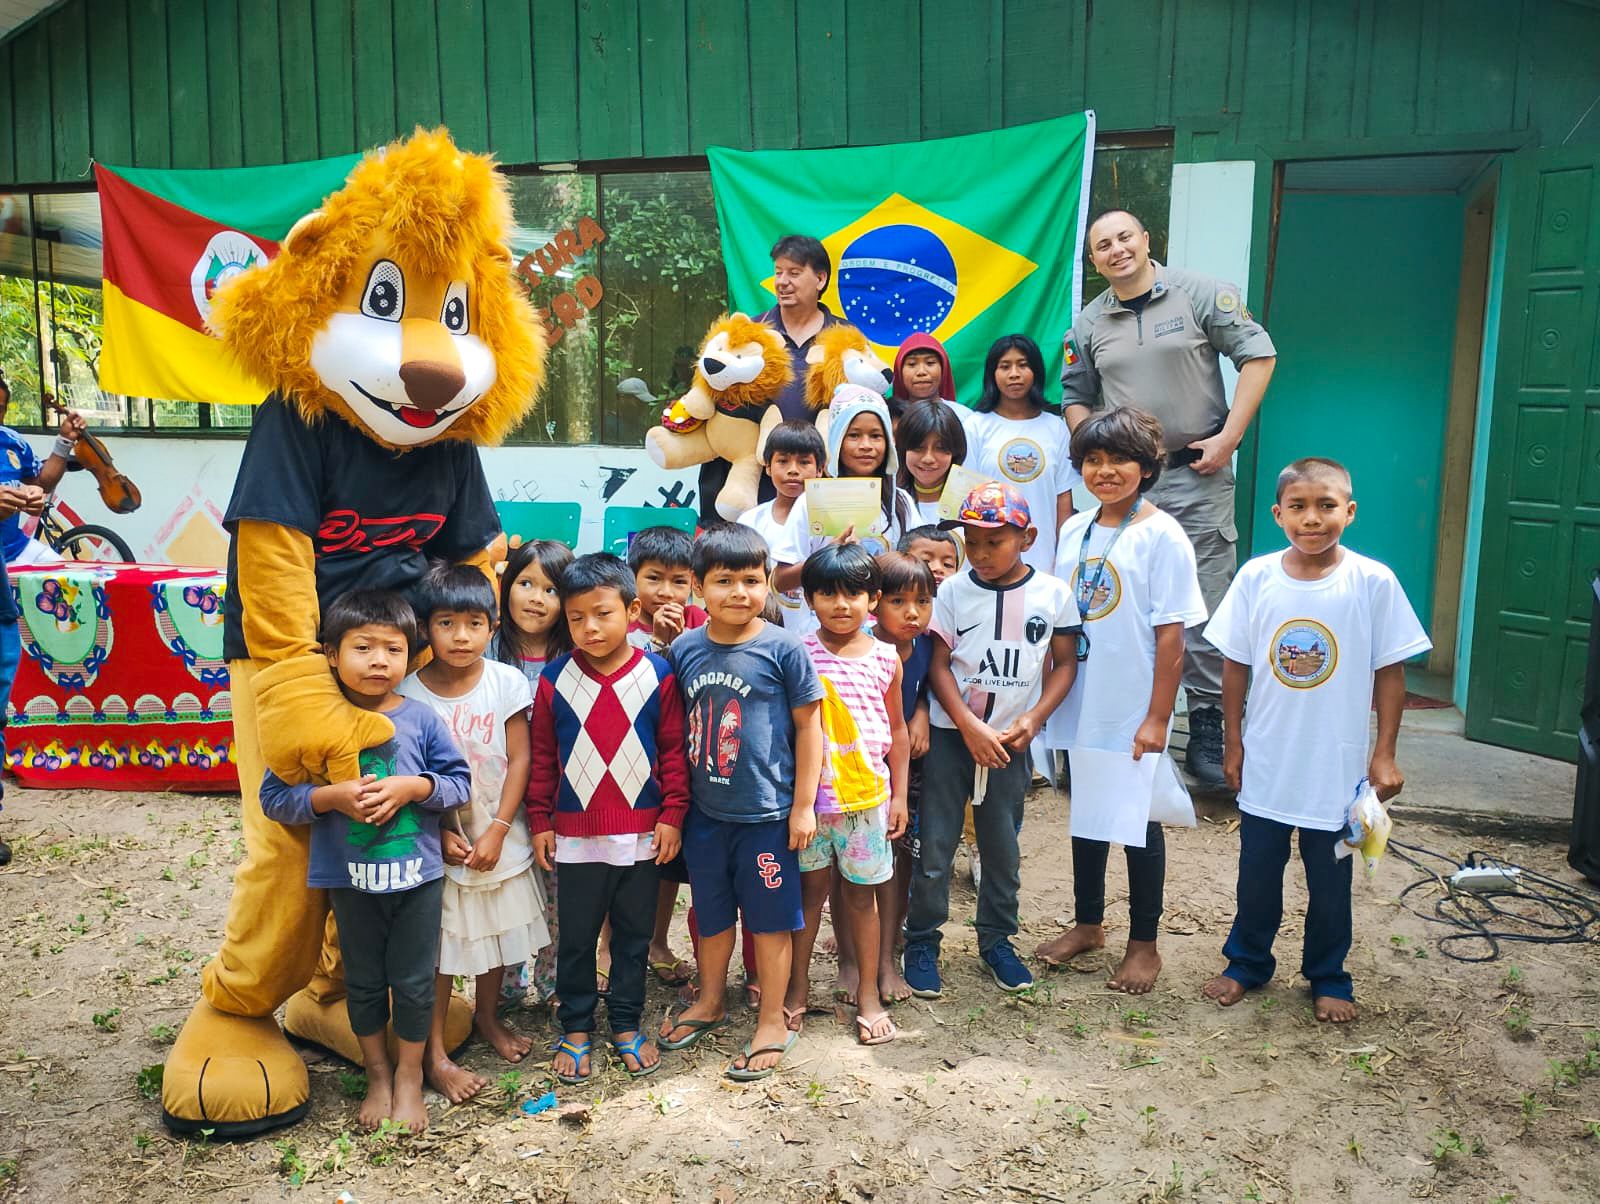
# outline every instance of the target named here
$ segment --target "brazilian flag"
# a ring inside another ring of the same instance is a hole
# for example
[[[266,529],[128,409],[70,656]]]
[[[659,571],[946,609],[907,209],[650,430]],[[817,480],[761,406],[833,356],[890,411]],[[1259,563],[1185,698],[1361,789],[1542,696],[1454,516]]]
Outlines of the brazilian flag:
[[[890,364],[899,344],[915,331],[933,334],[949,351],[961,400],[976,400],[986,349],[1000,335],[1023,332],[1036,340],[1045,354],[1045,396],[1054,398],[1061,368],[1062,344],[1080,299],[1082,255],[1094,137],[1093,111],[984,133],[913,143],[838,149],[749,152],[713,147],[708,152],[732,307],[754,315],[775,304],[770,249],[785,234],[806,234],[821,239],[835,267],[822,301],[861,330]]]

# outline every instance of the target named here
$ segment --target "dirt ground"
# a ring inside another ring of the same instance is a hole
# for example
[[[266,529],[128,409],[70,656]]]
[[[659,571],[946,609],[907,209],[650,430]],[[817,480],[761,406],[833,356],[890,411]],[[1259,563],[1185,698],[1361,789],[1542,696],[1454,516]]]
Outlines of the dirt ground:
[[[1236,839],[1227,820],[1170,834],[1164,977],[1153,994],[1136,1000],[1104,989],[1105,959],[1045,976],[1029,997],[1007,1000],[978,971],[964,874],[945,948],[946,998],[897,1007],[900,1040],[870,1051],[855,1044],[844,1015],[815,1014],[783,1073],[752,1088],[725,1083],[719,1072],[754,1019],[687,1055],[670,1054],[657,1077],[631,1082],[611,1060],[588,1088],[561,1088],[562,1115],[524,1116],[515,1105],[548,1089],[548,1059],[512,1070],[476,1045],[466,1060],[499,1083],[483,1100],[449,1111],[432,1096],[433,1129],[420,1140],[355,1135],[348,1066],[311,1055],[312,1116],[292,1129],[239,1144],[177,1141],[164,1132],[149,1079],[197,993],[199,970],[217,942],[240,842],[233,799],[13,791],[0,820],[18,856],[0,879],[0,1198],[23,1200],[359,1199],[602,1201],[1244,1200],[1600,1200],[1600,959],[1594,946],[1510,946],[1503,960],[1471,966],[1441,956],[1431,927],[1397,906],[1394,895],[1417,874],[1391,857],[1371,888],[1358,882],[1353,970],[1363,1018],[1344,1029],[1315,1023],[1297,966],[1299,924],[1286,925],[1278,981],[1227,1012],[1199,998],[1199,984],[1216,970],[1230,915]],[[1036,794],[1024,830],[1023,950],[1054,933],[1072,911],[1063,800]],[[1459,856],[1475,845],[1572,882],[1557,846],[1524,846],[1410,825],[1396,836]],[[1126,936],[1121,858],[1112,857],[1111,945]],[[818,956],[812,999],[827,1004],[833,966]],[[653,985],[648,1014],[659,1021],[670,994]],[[543,1036],[548,1023],[526,1010],[514,1022]],[[1298,881],[1290,881],[1289,914],[1304,904]]]

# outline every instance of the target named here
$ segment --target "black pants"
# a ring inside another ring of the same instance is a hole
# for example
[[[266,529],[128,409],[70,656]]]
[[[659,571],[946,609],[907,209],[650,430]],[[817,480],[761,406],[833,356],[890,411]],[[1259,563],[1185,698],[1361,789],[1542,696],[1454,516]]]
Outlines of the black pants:
[[[330,888],[329,896],[337,924],[345,969],[347,1007],[353,1031],[359,1037],[377,1034],[391,1021],[391,995],[394,1033],[399,1040],[421,1042],[428,1037],[435,1000],[435,982],[441,929],[443,878],[402,892],[375,894],[348,888]]]
[[[559,863],[556,990],[560,1001],[558,1020],[564,1032],[593,1032],[598,998],[596,986],[596,948],[602,925],[609,918],[611,925],[611,966],[607,1004],[608,1019],[613,1033],[638,1031],[642,1016],[649,943],[654,929],[659,873],[653,860],[622,867],[596,863]]]
[[[1159,824],[1151,823],[1147,825],[1145,848],[1125,847],[1129,884],[1130,940],[1156,941],[1163,902],[1166,858],[1163,829]],[[1072,846],[1076,922],[1080,924],[1101,924],[1104,918],[1105,898],[1105,875],[1110,845],[1106,842],[1073,837]]]

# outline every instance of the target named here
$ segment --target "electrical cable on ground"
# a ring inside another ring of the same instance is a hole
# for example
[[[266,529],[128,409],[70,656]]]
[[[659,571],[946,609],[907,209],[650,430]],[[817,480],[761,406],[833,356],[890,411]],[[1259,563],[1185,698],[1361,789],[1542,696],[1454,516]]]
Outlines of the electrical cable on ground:
[[[1471,963],[1493,962],[1502,956],[1502,941],[1546,945],[1600,943],[1600,900],[1565,883],[1474,849],[1464,861],[1390,838],[1387,849],[1425,876],[1399,891],[1399,902],[1420,919],[1461,930],[1438,937],[1439,952],[1452,960]],[[1518,886],[1485,891],[1460,889],[1448,880],[1456,870],[1476,868],[1515,871],[1520,879]],[[1426,909],[1418,893],[1431,888],[1438,892],[1431,909]],[[1418,858],[1433,858],[1448,868],[1437,872]],[[1476,943],[1484,947],[1481,953],[1462,952],[1462,943]]]

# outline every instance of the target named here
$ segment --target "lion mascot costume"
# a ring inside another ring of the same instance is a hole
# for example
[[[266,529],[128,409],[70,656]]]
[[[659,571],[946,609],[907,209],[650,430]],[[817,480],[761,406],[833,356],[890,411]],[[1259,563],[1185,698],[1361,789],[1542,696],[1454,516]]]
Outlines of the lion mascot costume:
[[[697,355],[694,380],[688,392],[664,411],[662,424],[647,432],[645,443],[650,460],[663,469],[680,469],[721,457],[732,466],[715,502],[717,513],[731,522],[756,504],[761,474],[758,450],[768,432],[782,420],[774,399],[794,378],[785,344],[774,329],[741,313],[722,315],[711,325]]]
[[[258,795],[265,767],[291,783],[358,778],[358,754],[393,738],[391,721],[344,700],[317,639],[321,607],[354,587],[411,592],[434,558],[488,568],[499,527],[477,446],[498,443],[530,407],[544,376],[545,341],[534,313],[515,281],[506,243],[513,225],[507,187],[488,157],[459,152],[445,131],[420,131],[364,157],[340,189],[293,227],[270,264],[241,274],[215,297],[211,321],[238,363],[273,392],[257,409],[226,518],[231,541],[225,631],[234,707],[246,858],[237,870],[221,952],[204,970],[202,994],[165,1063],[163,1117],[172,1130],[239,1137],[298,1120],[309,1108],[308,1072],[273,1019],[282,1003],[289,1032],[360,1061],[343,1002],[342,966],[325,892],[306,887],[310,830],[281,826],[263,817]],[[464,1008],[456,1007],[449,1030],[455,1042],[466,1037]]]

